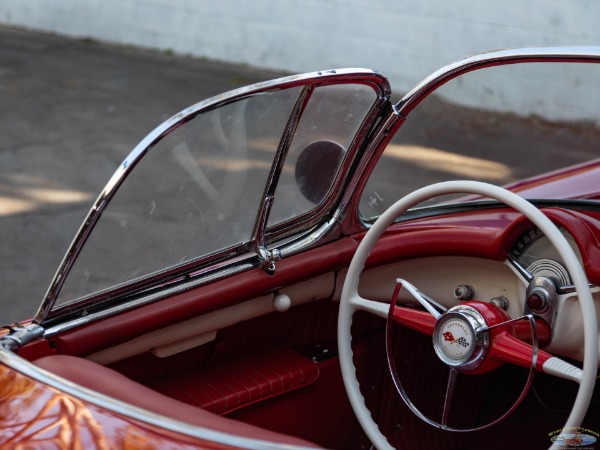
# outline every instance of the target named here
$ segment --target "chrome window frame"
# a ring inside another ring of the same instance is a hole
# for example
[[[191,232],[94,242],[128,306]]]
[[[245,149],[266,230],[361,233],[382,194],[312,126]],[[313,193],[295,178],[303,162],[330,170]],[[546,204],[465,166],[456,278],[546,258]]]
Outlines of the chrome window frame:
[[[294,220],[265,229],[266,219],[258,212],[251,240],[209,255],[203,255],[198,259],[144,278],[139,282],[133,281],[52,310],[66,278],[83,246],[106,207],[126,178],[149,150],[161,139],[175,128],[201,113],[241,99],[276,90],[305,86],[299,97],[300,102],[307,90],[323,85],[360,83],[369,85],[376,91],[377,99],[355,136],[364,135],[375,119],[382,104],[388,102],[391,91],[388,80],[378,72],[367,69],[352,68],[306,73],[263,82],[233,90],[213,97],[186,108],[161,124],[146,136],[130,153],[120,165],[94,203],[64,257],[33,320],[45,326],[76,316],[75,321],[79,324],[88,322],[92,319],[114,314],[164,297],[175,291],[179,292],[257,266],[261,254],[259,246],[279,240],[290,240],[304,231],[305,236],[298,236],[290,247],[296,252],[315,242],[313,231],[320,237],[326,234],[318,224],[337,201],[342,192],[343,180],[338,174],[325,201],[312,210]],[[278,179],[293,132],[301,114],[294,118],[292,114],[285,133],[282,137],[267,183],[267,187],[262,202],[266,202]],[[97,300],[103,303],[131,296],[135,298],[130,304],[126,304],[88,315],[87,306],[93,306]],[[339,172],[342,173],[356,156],[361,139],[354,138],[348,156]],[[278,252],[284,256],[290,255],[289,249]],[[190,274],[197,278],[189,283]],[[63,324],[62,328],[76,326]],[[264,205],[259,209],[264,213]],[[164,292],[157,293],[157,288]]]
[[[422,101],[439,88],[453,79],[472,71],[503,65],[533,63],[552,63],[556,62],[573,63],[585,63],[600,64],[600,46],[569,46],[555,47],[530,47],[492,51],[467,57],[449,64],[437,70],[425,78],[393,105],[387,116],[383,118],[379,127],[375,131],[360,163],[360,167],[341,201],[340,206],[344,211],[353,211],[352,217],[343,225],[343,233],[350,234],[369,228],[370,224],[361,217],[359,209],[360,200],[368,179],[384,150],[409,115]]]

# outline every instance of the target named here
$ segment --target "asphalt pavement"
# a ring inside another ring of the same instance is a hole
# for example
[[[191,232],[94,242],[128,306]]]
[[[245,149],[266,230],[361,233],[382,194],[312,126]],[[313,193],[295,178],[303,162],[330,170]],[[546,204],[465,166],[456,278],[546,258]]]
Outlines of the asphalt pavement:
[[[2,113],[0,123],[0,325],[34,316],[66,250],[94,200],[119,164],[141,139],[163,121],[188,106],[217,94],[245,85],[282,76],[278,73],[163,53],[110,45],[11,28],[0,27],[0,103]]]

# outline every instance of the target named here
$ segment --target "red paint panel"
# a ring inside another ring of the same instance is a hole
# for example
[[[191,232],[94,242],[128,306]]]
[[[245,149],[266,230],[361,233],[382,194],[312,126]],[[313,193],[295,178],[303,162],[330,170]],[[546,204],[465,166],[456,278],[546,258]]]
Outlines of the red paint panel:
[[[507,188],[526,198],[535,199],[548,198],[559,199],[598,199],[600,195],[598,188],[598,180],[600,177],[600,159],[584,163],[529,179],[507,186]]]
[[[0,365],[0,448],[81,448],[158,449],[170,448],[187,449],[224,449],[229,447],[200,439],[182,435],[128,419],[124,417],[50,388],[5,366]]]

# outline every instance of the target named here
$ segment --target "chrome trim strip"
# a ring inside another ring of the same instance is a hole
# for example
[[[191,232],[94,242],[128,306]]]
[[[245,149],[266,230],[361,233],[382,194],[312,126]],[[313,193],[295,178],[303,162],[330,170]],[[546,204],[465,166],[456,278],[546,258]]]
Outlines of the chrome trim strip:
[[[258,256],[261,262],[261,266],[268,274],[273,275],[275,272],[275,262],[281,259],[281,253],[276,249],[268,250],[266,243],[266,233],[267,223],[274,200],[274,195],[267,195],[262,201],[256,221],[252,240],[253,244],[252,246],[254,251]],[[282,166],[278,165],[277,174],[280,173]],[[273,175],[267,184],[270,185],[272,181]]]
[[[79,298],[75,301],[61,305],[52,311],[52,317],[44,323],[46,324],[57,321],[62,317],[72,315],[75,310],[84,311],[90,307],[96,306],[104,302],[119,299],[124,295],[133,296],[152,290],[163,288],[171,284],[175,284],[185,279],[196,277],[204,273],[212,273],[236,262],[243,258],[248,250],[248,244],[244,243],[205,256],[197,260],[193,260],[180,266],[176,266],[170,270],[157,271],[140,278],[127,281],[98,292],[93,293],[88,296]],[[148,280],[154,280],[156,275],[160,275],[160,279],[148,285]],[[76,304],[76,308],[71,307]],[[107,297],[108,293],[112,296]]]
[[[364,81],[370,81],[375,84],[388,86],[387,80],[375,71],[369,69],[353,68],[314,72],[290,76],[263,82],[233,90],[202,101],[183,110],[165,121],[151,132],[132,150],[112,176],[96,200],[74,238],[57,271],[34,318],[34,322],[41,323],[48,317],[61,289],[65,279],[82,247],[106,206],[126,177],[144,155],[160,138],[182,122],[190,119],[202,111],[214,108],[237,99],[266,92],[272,89],[278,89],[304,85],[312,80],[315,85],[321,80],[329,82],[338,80],[350,82],[355,78]]]
[[[370,173],[377,162],[374,157],[378,151],[383,151],[387,142],[391,139],[390,132],[403,117],[396,114],[392,107],[387,115],[383,116],[367,146],[364,150],[361,159],[356,166],[355,175],[349,181],[344,196],[341,201],[338,209],[337,214],[346,216],[345,212],[355,204],[360,204],[360,195],[356,194],[362,192],[361,180],[363,180],[365,173]],[[352,221],[346,229],[345,228],[343,233],[350,234],[359,230],[358,223],[360,223],[360,229],[364,229],[371,226],[356,218],[354,213]]]
[[[101,319],[115,315],[156,301],[166,297],[180,293],[203,285],[221,279],[252,269],[259,265],[248,262],[243,262],[224,269],[209,273],[199,279],[164,289],[158,291],[107,309],[103,309],[97,312],[85,314],[78,318],[46,328],[43,337],[46,339],[59,334],[68,330],[76,328]],[[249,260],[256,258],[256,254],[244,257]]]
[[[520,63],[537,62],[595,62],[600,63],[600,46],[573,46],[571,47],[537,47],[502,50],[479,54],[459,60],[444,67],[429,75],[403,97],[395,106],[396,113],[405,117],[429,94],[450,80],[468,72],[487,67]]]
[[[273,450],[285,448],[292,449],[307,449],[308,447],[295,446],[232,435],[185,423],[129,404],[112,398],[76,384],[40,368],[20,357],[0,347],[0,363],[5,365],[25,376],[79,399],[93,404],[99,407],[150,425],[173,432],[236,448]]]
[[[47,339],[66,331],[85,325],[89,323],[127,311],[191,289],[259,267],[255,254],[245,254],[233,263],[220,269],[197,274],[198,278],[193,278],[187,282],[153,292],[136,299],[93,313],[85,314],[80,317],[53,325],[49,325],[42,336]],[[338,219],[335,217],[298,239],[287,243],[273,250],[279,252],[283,258],[312,247],[335,229]]]
[[[332,219],[316,228],[315,230],[299,239],[279,248],[279,251],[282,257],[286,257],[307,249],[310,248],[320,241],[335,228],[338,221],[337,215],[332,218]]]
[[[22,325],[18,323],[13,326],[4,327],[9,329],[10,333],[0,337],[0,347],[10,351],[13,351],[25,345],[42,337],[44,332],[43,328],[37,324],[33,323],[26,325]]]

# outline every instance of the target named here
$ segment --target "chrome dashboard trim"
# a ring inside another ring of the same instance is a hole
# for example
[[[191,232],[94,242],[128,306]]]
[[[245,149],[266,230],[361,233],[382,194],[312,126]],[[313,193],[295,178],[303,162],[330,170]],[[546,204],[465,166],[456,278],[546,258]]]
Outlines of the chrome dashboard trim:
[[[531,282],[533,280],[533,276],[519,263],[512,257],[510,255],[507,260],[515,269],[518,273],[524,277],[527,282]],[[572,284],[568,284],[570,285],[558,286],[557,289],[558,294],[568,294],[575,293],[577,288]],[[590,282],[588,286],[592,289],[598,287]]]
[[[550,340],[546,345],[550,344],[554,336],[556,319],[558,310],[558,290],[553,280],[546,277],[540,276],[531,280],[526,290],[526,299],[524,303],[524,315],[532,315],[536,317],[539,317],[549,325],[550,329]],[[529,296],[535,293],[546,300],[546,304],[541,310],[535,311],[531,309],[528,303]]]

